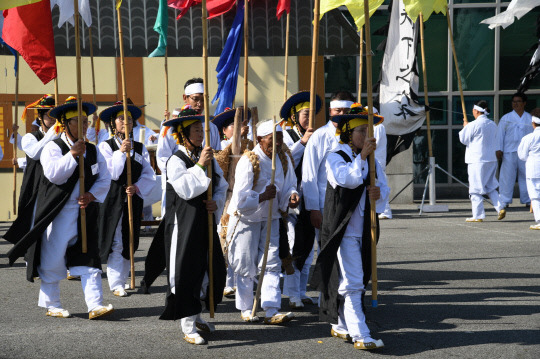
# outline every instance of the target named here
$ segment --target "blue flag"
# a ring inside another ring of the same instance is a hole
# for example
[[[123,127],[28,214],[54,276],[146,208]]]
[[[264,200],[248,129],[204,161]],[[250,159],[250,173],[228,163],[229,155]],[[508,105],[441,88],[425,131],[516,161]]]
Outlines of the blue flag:
[[[212,101],[212,104],[219,101],[214,114],[214,116],[224,111],[228,107],[232,109],[237,87],[238,74],[241,51],[243,43],[244,1],[238,1],[237,11],[223,50],[216,68],[218,84],[218,89],[216,94]]]
[[[15,74],[15,78],[17,75],[17,71],[18,65],[17,67],[18,61],[17,51],[3,41],[2,36],[2,32],[4,20],[3,14],[0,11],[0,45],[6,46],[9,50],[15,57],[14,68]]]

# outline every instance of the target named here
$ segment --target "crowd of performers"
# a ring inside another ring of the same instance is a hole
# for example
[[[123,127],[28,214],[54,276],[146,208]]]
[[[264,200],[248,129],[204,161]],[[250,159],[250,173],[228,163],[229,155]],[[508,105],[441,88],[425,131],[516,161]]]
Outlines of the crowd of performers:
[[[379,218],[392,218],[388,202],[390,190],[386,181],[386,138],[382,117],[374,115],[375,137],[368,138],[368,113],[346,90],[333,94],[330,103],[330,122],[315,131],[309,127],[310,92],[293,94],[281,107],[279,126],[270,120],[262,121],[253,129],[250,110],[241,126],[241,156],[233,173],[229,173],[236,109],[228,109],[210,121],[210,144],[205,144],[203,79],[195,78],[185,83],[183,98],[186,105],[166,114],[159,135],[139,124],[141,109],[133,104],[116,103],[98,114],[106,128],[100,129],[95,105],[83,101],[83,133],[79,135],[77,101],[73,96],[57,106],[52,95],[46,95],[26,108],[37,110],[36,130],[20,138],[19,145],[26,154],[25,169],[18,206],[18,217],[3,237],[14,245],[8,254],[10,265],[20,258],[25,259],[27,281],[41,280],[38,306],[45,308],[47,316],[66,318],[72,315],[61,304],[59,282],[68,276],[80,278],[90,319],[100,318],[114,312],[113,305],[103,303],[102,264],[106,263],[109,288],[115,296],[125,297],[130,266],[128,196],[132,201],[135,250],[138,245],[145,203],[157,186],[163,189],[161,223],[153,239],[145,260],[145,273],[139,291],[147,293],[158,276],[166,270],[168,284],[164,310],[159,319],[179,320],[185,341],[195,345],[207,343],[199,332],[213,332],[216,327],[202,318],[203,304],[208,309],[212,301],[215,311],[224,296],[233,296],[242,321],[258,322],[259,318],[253,315],[254,286],[262,274],[260,303],[264,313],[263,322],[270,325],[287,323],[294,318],[293,312],[281,312],[281,278],[290,309],[296,310],[306,305],[318,305],[320,320],[331,324],[330,336],[353,342],[356,349],[376,349],[384,346],[383,341],[372,338],[366,323],[363,296],[371,276],[370,202],[375,201]],[[494,174],[495,150],[492,157],[482,153],[497,130],[495,124],[486,122],[487,106],[481,102],[473,110],[476,120],[465,127],[459,137],[467,148],[474,221],[484,217],[481,195],[488,194],[503,218],[504,210],[494,177],[486,183],[487,174]],[[539,136],[537,130],[524,138],[517,150],[519,158],[527,161],[527,184],[536,219],[540,221],[538,170]],[[308,297],[306,290],[315,248],[319,250],[310,284],[320,292],[319,298]],[[146,146],[157,142],[156,161],[161,173],[161,184],[156,177]],[[369,156],[375,152],[376,186],[369,186]],[[87,252],[82,252],[81,207],[85,209]],[[213,232],[213,277],[209,277],[209,230]],[[84,156],[84,194],[80,195],[79,156]],[[261,273],[268,224],[271,228],[265,271]],[[275,178],[271,181],[273,149],[275,145]],[[511,129],[507,129],[502,145],[510,142]],[[322,100],[316,96],[315,111],[320,112]],[[131,165],[131,183],[127,177],[127,160]],[[540,118],[532,116],[533,127],[540,123]],[[209,297],[210,279],[213,287],[213,301]],[[80,135],[99,144],[79,140]],[[88,128],[88,117],[94,114],[92,124]],[[503,159],[510,158],[505,146]]]

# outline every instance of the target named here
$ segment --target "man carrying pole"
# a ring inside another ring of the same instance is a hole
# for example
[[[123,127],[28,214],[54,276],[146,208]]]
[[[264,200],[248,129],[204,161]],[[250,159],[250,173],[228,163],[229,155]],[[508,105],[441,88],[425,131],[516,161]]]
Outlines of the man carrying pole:
[[[259,320],[252,313],[254,299],[253,292],[254,281],[261,268],[267,232],[267,219],[271,218],[270,240],[265,271],[261,291],[261,305],[265,313],[265,324],[278,324],[290,321],[295,316],[291,313],[279,313],[281,302],[280,282],[281,262],[279,255],[279,223],[281,216],[280,211],[285,211],[287,207],[296,208],[300,202],[296,187],[296,178],[291,159],[282,151],[283,135],[281,127],[276,125],[276,168],[274,185],[268,181],[272,176],[273,136],[273,124],[270,120],[261,123],[257,128],[258,142],[253,151],[245,152],[236,167],[233,193],[227,211],[230,217],[228,226],[227,239],[229,246],[228,259],[237,276],[236,308],[240,310],[242,320],[250,322]],[[275,198],[275,203],[269,215],[269,201]]]

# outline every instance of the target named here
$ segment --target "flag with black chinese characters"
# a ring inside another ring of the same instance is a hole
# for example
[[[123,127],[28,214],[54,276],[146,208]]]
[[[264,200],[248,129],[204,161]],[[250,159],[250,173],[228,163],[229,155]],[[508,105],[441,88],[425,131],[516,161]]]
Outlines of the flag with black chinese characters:
[[[395,0],[392,6],[389,30],[382,66],[379,93],[379,112],[384,118],[384,124],[387,135],[402,135],[414,132],[421,126],[425,119],[426,115],[424,106],[418,103],[418,91],[419,79],[416,56],[416,51],[418,39],[419,24],[412,21],[405,11],[403,0]]]
[[[520,83],[518,87],[517,92],[523,93],[529,89],[530,83],[532,80],[540,74],[540,39],[537,46],[537,47],[531,59],[530,63],[525,72],[524,76],[520,79]]]

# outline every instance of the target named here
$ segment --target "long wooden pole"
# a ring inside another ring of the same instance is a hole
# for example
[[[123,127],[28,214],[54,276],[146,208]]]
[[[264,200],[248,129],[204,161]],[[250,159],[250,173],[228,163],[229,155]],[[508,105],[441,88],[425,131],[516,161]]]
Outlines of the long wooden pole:
[[[169,110],[169,94],[168,75],[168,51],[166,47],[165,51],[164,60],[164,65],[165,85],[165,106],[167,113]]]
[[[93,103],[96,107],[97,106],[96,95],[95,74],[94,60],[93,49],[93,43],[92,28],[88,26],[89,45],[90,51],[91,71],[92,83],[93,99]],[[97,146],[98,142],[98,127],[94,123],[95,129],[95,143]],[[100,121],[98,117],[97,121]]]
[[[358,94],[357,99],[358,97],[358,103],[361,103],[361,99],[363,74],[363,41],[364,43],[363,37],[364,29],[362,26],[360,29],[359,54],[359,69],[358,90]]]
[[[17,201],[16,197],[17,189],[17,165],[14,163],[17,159],[18,132],[16,129],[13,133],[14,138],[13,147],[13,161],[14,159],[13,168],[13,211],[14,215],[17,215]],[[17,53],[16,65],[15,88],[15,100],[14,121],[14,125],[18,127],[18,110],[19,80],[19,66],[18,55]]]
[[[210,135],[209,109],[208,84],[208,32],[207,13],[206,0],[202,0],[202,20],[203,42],[202,57],[203,57],[204,103],[205,127],[205,146],[211,146]],[[214,224],[213,215],[214,214],[208,213],[208,260],[209,294],[210,318],[214,318],[214,297],[213,274],[213,222]],[[212,200],[212,183],[210,183],[207,192],[207,200]],[[212,162],[210,162],[207,168],[207,174],[210,179],[212,178]],[[244,113],[247,113],[247,105],[244,108]],[[247,85],[244,91],[247,97]],[[247,80],[247,72],[245,75]],[[244,119],[247,117],[244,114]]]
[[[248,65],[249,57],[249,48],[248,44],[249,34],[249,22],[248,18],[249,10],[248,12],[249,5],[248,1],[244,0],[244,44],[243,42],[244,48],[244,108],[243,123],[248,123],[247,119],[248,117],[248,75],[249,69]],[[252,121],[252,134],[256,133],[255,132],[255,127]],[[255,137],[254,142],[255,144]]]
[[[78,0],[74,0],[75,35],[76,55],[76,67],[77,89],[78,128],[78,141],[84,141],[83,130],[82,107],[81,61],[80,34]],[[82,253],[87,253],[87,244],[86,221],[86,213],[84,208],[80,208],[81,226],[81,231]],[[79,158],[79,184],[80,196],[85,195],[84,176],[84,156],[80,155]]]
[[[121,10],[119,6],[116,10],[117,12],[118,26],[119,40],[121,71],[121,76],[122,96],[124,116],[124,128],[125,138],[130,138],[131,127],[128,124],[128,109],[126,88],[125,75],[124,53],[123,42],[123,37],[121,15]],[[131,275],[130,288],[135,289],[135,279],[134,256],[134,239],[133,216],[133,211],[132,196],[127,195],[128,206],[129,228],[129,240],[130,262],[130,269]],[[131,163],[131,156],[130,151],[126,151],[126,158],[127,185],[129,188],[132,184]]]
[[[457,56],[454,42],[453,35],[450,18],[449,9],[447,8],[446,16],[447,20],[449,35],[451,43],[452,50],[458,84],[460,95],[464,120],[464,122],[467,122],[467,115],[463,92],[461,79]]]
[[[365,27],[366,49],[366,69],[367,91],[368,113],[368,137],[374,137],[373,118],[373,106],[372,83],[372,63],[371,40],[369,9],[369,0],[364,0]],[[377,218],[375,206],[375,201],[370,201],[371,235],[372,287],[372,306],[377,307],[377,252],[377,236]],[[372,152],[369,157],[370,186],[375,187],[375,156]]]
[[[255,317],[257,309],[259,298],[261,293],[262,285],[264,279],[268,255],[269,247],[271,236],[272,219],[273,207],[274,199],[270,199],[268,207],[268,214],[267,218],[265,250],[263,255],[263,259],[261,267],[261,270],[254,300],[251,316]],[[274,185],[275,180],[276,164],[276,118],[274,115],[273,122],[273,129],[272,136],[273,134],[272,153],[272,160],[271,185]]]
[[[315,111],[316,99],[316,78],[317,70],[319,35],[319,28],[320,6],[320,0],[315,0],[313,14],[314,14],[313,23],[312,55],[311,77],[310,82],[310,103],[309,124],[309,128],[314,128]]]
[[[427,74],[426,60],[425,55],[425,50],[423,15],[421,12],[419,15],[419,21],[421,45],[421,51],[422,61],[423,75],[424,97],[426,107],[429,107],[428,91]],[[428,151],[429,157],[433,157],[432,145],[432,141],[430,127],[430,111],[426,111],[427,139],[428,137]]]
[[[59,98],[58,79],[58,74],[57,76],[54,80],[54,84],[55,98],[55,104],[57,107],[60,103]]]
[[[289,45],[290,23],[290,13],[287,13],[286,22],[286,27],[285,48],[285,58],[284,79],[284,102],[287,100],[288,96],[287,88],[288,86],[288,73],[289,51]]]

